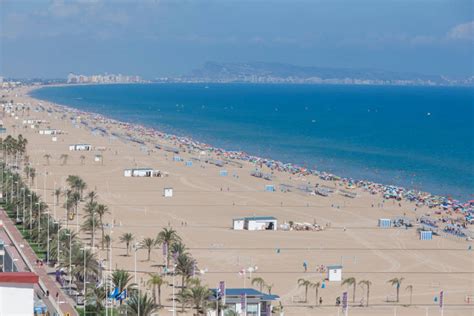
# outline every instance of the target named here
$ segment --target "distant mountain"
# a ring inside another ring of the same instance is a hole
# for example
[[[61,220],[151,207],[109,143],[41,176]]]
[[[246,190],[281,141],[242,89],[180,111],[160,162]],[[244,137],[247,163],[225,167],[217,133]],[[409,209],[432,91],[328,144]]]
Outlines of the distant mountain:
[[[442,76],[434,75],[426,75],[414,73],[403,73],[373,69],[360,69],[317,67],[308,67],[279,63],[258,62],[238,63],[230,63],[206,62],[201,68],[193,70],[190,75],[172,79],[173,81],[192,82],[238,82],[261,83],[302,83],[325,84],[363,84],[396,85],[473,85],[473,78],[462,80],[453,80]]]

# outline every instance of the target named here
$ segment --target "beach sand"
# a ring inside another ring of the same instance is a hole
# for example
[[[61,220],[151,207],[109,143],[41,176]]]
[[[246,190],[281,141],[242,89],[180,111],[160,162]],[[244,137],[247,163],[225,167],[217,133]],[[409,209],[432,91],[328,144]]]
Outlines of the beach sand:
[[[322,307],[315,307],[315,290],[310,290],[307,303],[297,302],[304,298],[304,288],[298,288],[297,279],[302,278],[320,282],[327,274],[315,272],[318,265],[343,264],[343,277],[355,277],[357,281],[368,280],[372,282],[369,308],[355,307],[349,309],[349,315],[439,315],[440,309],[433,299],[443,289],[445,305],[444,315],[474,315],[474,305],[465,303],[466,296],[474,297],[474,252],[466,250],[471,243],[453,238],[434,237],[432,241],[420,241],[415,228],[398,228],[382,229],[377,227],[378,219],[406,215],[415,221],[415,217],[435,211],[426,207],[418,207],[415,212],[415,203],[387,200],[380,208],[383,198],[379,195],[372,195],[360,189],[354,189],[358,196],[354,200],[335,193],[327,197],[311,195],[296,189],[299,185],[319,183],[334,186],[334,182],[323,181],[314,176],[299,177],[276,171],[272,182],[252,177],[249,173],[256,168],[252,163],[243,162],[243,168],[227,165],[223,168],[197,161],[190,167],[172,160],[174,154],[156,149],[147,142],[148,152],[144,151],[142,145],[91,133],[84,125],[73,126],[69,119],[62,119],[60,112],[30,112],[29,116],[25,113],[16,113],[18,120],[6,114],[2,119],[8,133],[15,135],[21,134],[28,139],[28,155],[38,174],[36,178],[38,193],[42,195],[46,192],[45,198],[56,218],[65,221],[65,209],[54,205],[53,188],[64,187],[67,175],[77,175],[84,179],[89,189],[99,192],[99,202],[107,205],[111,212],[104,221],[115,225],[107,231],[113,238],[113,266],[134,271],[134,256],[125,257],[125,245],[119,242],[119,236],[125,232],[132,232],[138,241],[146,237],[155,237],[162,228],[169,225],[178,231],[201,270],[207,271],[201,277],[204,283],[215,289],[220,280],[225,280],[227,287],[251,287],[249,274],[244,278],[238,274],[241,269],[253,266],[259,267],[252,277],[261,277],[273,286],[272,293],[280,296],[286,315],[339,315],[340,309],[334,307],[336,297],[341,296],[346,287],[339,282],[326,282],[326,287],[318,291],[324,302]],[[289,221],[315,223],[328,227],[321,231],[232,231],[232,219],[245,216],[275,216],[280,224]],[[152,251],[151,261],[146,261],[146,250],[137,251],[138,279],[147,280],[146,272],[159,272],[157,265],[163,264],[162,249]],[[2,93],[15,102],[35,106],[40,103],[45,107],[64,112],[64,108],[26,96],[30,88],[17,88],[12,91]],[[149,167],[169,173],[169,177],[157,178],[124,177],[123,169]],[[393,277],[405,277],[400,289],[400,305],[396,307],[385,299],[395,297],[395,288],[386,282]],[[69,152],[68,145],[82,143],[105,147],[105,151]],[[22,120],[26,118],[49,120],[38,129],[24,128]],[[48,127],[64,131],[54,143],[51,135],[41,135],[37,132]],[[113,123],[100,125],[111,131],[124,134],[123,127]],[[290,184],[295,188],[290,192],[282,193],[278,189],[280,183]],[[365,297],[366,290],[357,286],[356,303]],[[162,191],[166,187],[173,187],[173,197],[165,198]],[[413,285],[413,306],[407,308],[410,298],[407,285]],[[185,161],[193,157],[200,157],[197,153],[180,152]],[[265,184],[275,184],[277,192],[264,192]],[[59,157],[63,154],[69,154],[67,165],[61,165]],[[94,162],[94,154],[103,154],[103,163]],[[170,287],[163,290],[163,300],[169,299]],[[176,147],[172,142],[165,143],[160,139],[153,139],[157,143]],[[98,248],[97,253],[100,258],[106,258],[106,252]],[[220,169],[228,170],[228,176],[219,176]],[[94,126],[92,118],[85,116],[81,118]],[[51,154],[50,164],[42,157],[46,154]],[[303,270],[303,261],[308,262],[308,273]],[[96,245],[100,244],[100,231],[96,235]],[[85,155],[85,164],[81,164],[80,155]],[[353,292],[351,287],[348,291],[350,300]],[[162,314],[171,314],[166,307]],[[76,228],[76,219],[70,225]],[[79,222],[83,218],[80,209]],[[263,172],[271,172],[264,167]]]

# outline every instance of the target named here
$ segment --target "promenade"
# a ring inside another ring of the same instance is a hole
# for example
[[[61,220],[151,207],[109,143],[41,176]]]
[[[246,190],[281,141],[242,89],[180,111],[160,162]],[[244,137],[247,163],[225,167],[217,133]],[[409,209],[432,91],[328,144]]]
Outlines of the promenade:
[[[39,283],[35,288],[36,293],[38,293],[47,307],[49,311],[59,311],[60,315],[68,315],[72,316],[78,314],[74,307],[71,299],[63,293],[59,284],[54,279],[52,276],[48,275],[47,265],[37,266],[35,261],[39,259],[36,254],[3,209],[0,209],[0,221],[3,221],[3,229],[0,229],[0,238],[4,240],[6,244],[11,245],[8,249],[9,253],[16,259],[20,259],[15,263],[20,271],[27,271],[29,270],[35,273],[39,276]],[[50,296],[48,298],[45,294],[48,289]],[[58,297],[56,301],[56,293],[58,293]]]

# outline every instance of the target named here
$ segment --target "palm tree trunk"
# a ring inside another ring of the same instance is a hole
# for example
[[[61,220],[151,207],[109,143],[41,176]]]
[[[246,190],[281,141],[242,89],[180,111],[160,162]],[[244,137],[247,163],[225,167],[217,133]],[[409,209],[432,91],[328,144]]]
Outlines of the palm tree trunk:
[[[162,286],[158,285],[158,305],[161,306],[161,287]]]
[[[307,303],[307,298],[308,290],[308,286],[306,286],[305,289],[305,303]]]
[[[150,261],[150,256],[151,250],[152,249],[148,248],[148,254],[147,261]]]
[[[184,285],[185,277],[183,273],[182,277],[181,288],[181,292],[184,292]],[[185,302],[183,299],[181,309],[182,313],[184,313],[185,307]]]
[[[397,304],[399,301],[399,288],[397,285],[397,294],[396,292],[397,300]]]
[[[318,292],[319,292],[319,288],[317,286],[316,288],[316,305],[319,305],[319,300],[318,302],[319,297]]]
[[[370,289],[369,285],[367,285],[367,298],[366,307],[370,306],[369,305],[369,301]]]
[[[101,247],[103,251],[104,247],[104,241],[105,235],[104,228],[102,223],[102,219],[100,219],[101,227]]]
[[[156,306],[156,284],[153,284],[153,301]]]
[[[354,281],[353,288],[353,303],[355,303],[355,299],[356,289],[356,284]]]

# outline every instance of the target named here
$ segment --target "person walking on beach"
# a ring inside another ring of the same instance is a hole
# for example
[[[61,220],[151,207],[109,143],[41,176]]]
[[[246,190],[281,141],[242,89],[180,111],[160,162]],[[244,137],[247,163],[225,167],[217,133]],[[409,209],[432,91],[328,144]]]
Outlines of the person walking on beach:
[[[308,272],[307,271],[308,266],[306,261],[303,262],[304,272]]]

